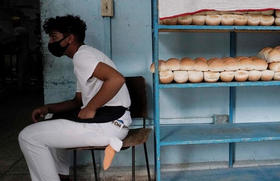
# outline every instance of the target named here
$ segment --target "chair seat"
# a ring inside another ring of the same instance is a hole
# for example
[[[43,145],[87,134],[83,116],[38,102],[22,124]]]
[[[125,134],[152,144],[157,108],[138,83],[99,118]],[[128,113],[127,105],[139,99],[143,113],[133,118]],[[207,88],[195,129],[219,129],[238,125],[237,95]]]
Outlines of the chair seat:
[[[123,145],[122,150],[124,150],[132,146],[136,146],[136,145],[145,143],[147,140],[151,131],[151,129],[149,128],[139,128],[135,129],[130,129],[127,136],[126,137],[123,141]],[[103,150],[107,147],[105,146],[90,146],[86,147],[81,147],[69,148],[69,150],[93,150],[91,149],[98,150]]]

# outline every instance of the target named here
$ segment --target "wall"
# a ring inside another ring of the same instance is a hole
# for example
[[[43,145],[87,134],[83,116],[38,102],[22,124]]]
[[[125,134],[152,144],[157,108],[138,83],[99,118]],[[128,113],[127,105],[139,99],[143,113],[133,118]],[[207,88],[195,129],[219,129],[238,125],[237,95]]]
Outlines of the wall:
[[[149,112],[149,117],[152,118],[152,76],[149,72],[149,66],[152,60],[151,15],[151,2],[147,0],[143,1],[131,0],[124,0],[120,1],[115,1],[115,15],[112,19],[112,58],[123,75],[128,76],[141,75],[146,78],[148,88]],[[194,88],[192,89],[177,89],[161,90],[160,98],[162,118],[178,117],[183,118],[201,117],[211,119],[212,114],[228,114],[229,88]],[[172,57],[181,57],[188,56],[192,58],[203,56],[207,58],[218,56],[229,56],[229,33],[162,33],[160,36],[160,58],[165,59]],[[70,14],[80,15],[87,23],[88,27],[87,34],[86,43],[104,51],[106,44],[104,30],[104,21],[100,15],[100,0],[83,0],[78,2],[73,0],[63,1],[46,0],[41,2],[42,16],[42,21],[51,16]],[[264,87],[258,88],[253,87],[249,88],[237,88],[237,110],[236,114],[237,122],[268,121],[273,121],[278,120],[280,114],[277,110],[280,103],[280,99],[278,95],[279,87]],[[45,102],[50,103],[72,98],[75,90],[75,79],[72,72],[73,66],[70,59],[65,57],[61,58],[55,58],[49,54],[46,47],[47,43],[47,36],[43,35],[44,64],[45,90]],[[162,148],[162,162],[167,164],[190,162],[224,161],[228,159],[228,144],[218,144],[216,145],[192,145],[173,147],[166,147]],[[255,159],[272,159],[279,158],[279,143],[273,142],[267,142],[265,143],[257,143],[237,144],[237,154],[236,158],[240,160]],[[262,47],[269,45],[273,46],[277,45],[280,34],[250,34],[244,33],[238,35],[238,43],[237,55],[255,55]],[[130,165],[131,161],[127,156],[130,150],[119,153],[113,163],[113,165],[126,166]],[[137,157],[136,160],[137,165],[144,165],[143,153],[142,147],[137,147],[136,152]],[[148,147],[150,159],[150,163],[153,164],[153,135],[151,135],[149,140]],[[89,160],[88,155],[83,155],[82,164],[86,164]],[[102,159],[102,153],[100,153],[99,161],[99,163]],[[187,118],[181,121],[188,121]]]

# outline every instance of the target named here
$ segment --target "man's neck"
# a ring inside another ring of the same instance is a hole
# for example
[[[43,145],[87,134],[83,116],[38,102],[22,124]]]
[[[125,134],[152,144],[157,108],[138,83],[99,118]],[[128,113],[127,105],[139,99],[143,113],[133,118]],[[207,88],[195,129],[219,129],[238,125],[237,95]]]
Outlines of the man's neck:
[[[67,54],[66,54],[69,58],[73,58],[74,54],[77,52],[81,45],[82,47],[83,43],[79,43],[74,45],[70,47],[69,46],[69,50]]]

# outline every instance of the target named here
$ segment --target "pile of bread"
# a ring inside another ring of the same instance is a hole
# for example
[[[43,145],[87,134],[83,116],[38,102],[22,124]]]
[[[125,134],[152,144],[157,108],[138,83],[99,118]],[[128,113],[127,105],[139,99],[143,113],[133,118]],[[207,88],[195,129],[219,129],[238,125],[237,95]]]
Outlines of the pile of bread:
[[[160,20],[160,24],[171,25],[206,25],[229,25],[227,26],[234,25],[242,25],[259,26],[257,25],[266,26],[276,25],[279,26],[280,24],[280,10],[268,10],[266,11],[247,11],[249,12],[243,11],[230,12],[228,11],[206,11],[200,12],[192,15],[178,16],[180,17],[171,18]]]
[[[159,75],[160,83],[170,83],[174,81],[177,83],[187,83],[185,82],[197,83],[205,81],[206,82],[215,82],[219,81],[228,82],[235,81],[239,82],[250,81],[257,81],[261,80],[263,81],[280,80],[280,47],[272,48],[267,47],[259,52],[258,56],[252,57],[247,57],[243,56],[235,57],[212,58],[208,60],[202,57],[200,57],[193,59],[187,57],[180,59],[175,58],[171,58],[165,61],[160,59],[158,63],[159,67]],[[153,74],[155,71],[155,66],[153,62],[150,67],[150,70]]]

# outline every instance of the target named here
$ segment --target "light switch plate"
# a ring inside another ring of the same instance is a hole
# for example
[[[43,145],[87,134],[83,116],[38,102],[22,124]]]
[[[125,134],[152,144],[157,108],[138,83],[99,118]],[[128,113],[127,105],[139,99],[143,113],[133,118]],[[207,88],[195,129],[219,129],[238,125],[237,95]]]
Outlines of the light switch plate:
[[[113,0],[101,0],[101,15],[104,17],[113,17]]]

